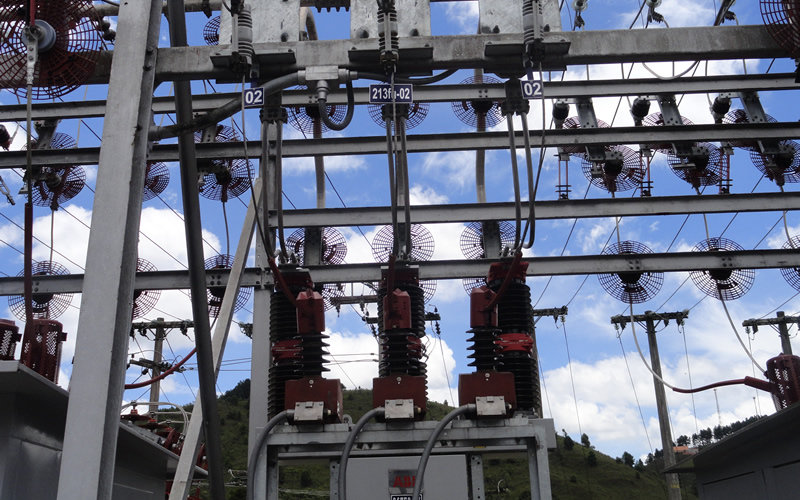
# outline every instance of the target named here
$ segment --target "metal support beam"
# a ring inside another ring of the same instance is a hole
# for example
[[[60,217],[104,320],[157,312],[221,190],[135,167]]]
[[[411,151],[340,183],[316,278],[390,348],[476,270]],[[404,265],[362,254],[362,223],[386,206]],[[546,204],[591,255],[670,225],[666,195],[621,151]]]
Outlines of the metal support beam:
[[[187,132],[178,137],[182,199],[185,214],[184,218],[192,309],[195,325],[195,336],[199,389],[199,398],[202,402],[202,430],[205,438],[210,496],[212,500],[224,500],[225,494],[222,466],[222,455],[216,392],[216,374],[208,315],[200,208],[197,163],[193,133]],[[183,0],[168,0],[169,10],[168,15],[170,42],[173,47],[182,47],[187,45],[186,23]],[[175,83],[176,120],[180,122],[190,121],[193,117],[190,82],[180,81]]]
[[[218,377],[233,316],[240,283],[245,267],[252,241],[256,215],[258,211],[261,198],[260,189],[256,185],[254,195],[256,202],[251,198],[246,213],[229,278],[227,282],[220,309],[212,342],[214,378]],[[202,399],[198,398],[195,403],[192,413],[192,418],[185,433],[184,445],[175,475],[169,500],[183,500],[189,495],[197,456],[202,440],[204,410]]]
[[[536,202],[537,220],[554,220],[580,218],[624,217],[742,212],[781,211],[787,208],[800,206],[800,192],[737,194],[721,196],[708,195],[666,196],[662,197],[540,201]],[[286,227],[312,227],[367,226],[386,225],[391,223],[389,207],[355,207],[351,208],[329,208],[323,211],[309,209],[284,211],[284,223]],[[418,224],[510,220],[514,218],[514,203],[423,205],[414,207],[411,214],[412,223]],[[522,210],[527,212],[527,202],[523,202]]]
[[[646,79],[624,80],[557,81],[545,82],[543,91],[546,99],[555,99],[652,95],[660,93],[680,94],[731,93],[754,91],[795,90],[797,86],[794,73],[772,74],[760,74],[687,77],[671,80]],[[468,84],[462,85],[443,84],[414,87],[414,102],[439,102],[468,101],[478,99],[498,100],[506,98],[503,84]],[[106,112],[106,101],[35,102],[32,108],[34,120],[103,117]],[[206,112],[217,108],[234,99],[240,97],[240,93],[215,93],[193,96],[193,111]],[[0,106],[0,122],[21,121],[26,120],[26,107],[23,103]],[[283,94],[283,104],[288,107],[308,105],[310,91],[286,90]],[[174,97],[158,97],[153,99],[153,114],[175,113]],[[344,89],[331,89],[327,101],[329,105],[346,105],[346,93]],[[368,105],[368,88],[355,88],[354,96],[356,105]]]
[[[270,332],[271,300],[274,284],[263,282],[260,286],[254,287],[253,324],[258,326],[252,331],[250,401],[248,447],[248,458],[252,452],[259,434],[268,422],[270,368],[272,363]],[[256,264],[265,275],[269,267],[268,259],[274,240],[274,231],[270,230],[268,224],[268,213],[276,210],[282,195],[276,184],[277,143],[280,139],[278,125],[263,123],[261,133],[261,140],[266,146],[261,158],[259,180],[265,180],[268,191],[265,195],[266,200],[258,215],[262,227],[256,242]],[[268,474],[266,456],[259,460],[259,470],[248,472],[264,478]],[[253,498],[266,498],[268,492],[264,489],[265,481],[255,481],[256,489]],[[277,485],[277,480],[267,482]]]
[[[94,200],[92,225],[88,244],[84,294],[80,313],[57,496],[59,500],[89,499],[110,500],[113,486],[120,406],[122,400],[137,258],[137,247],[145,171],[150,102],[154,87],[154,71],[160,24],[160,0],[123,3],[117,28],[118,36],[117,58],[108,91],[108,99],[117,104],[116,112],[108,117],[103,128],[103,142],[98,163],[104,167],[97,177],[97,191]]]
[[[800,267],[800,254],[794,249],[730,251],[723,254],[710,252],[693,252],[621,255],[547,256],[525,259],[530,263],[527,276],[532,277],[632,272],[675,272],[717,269],[764,269]],[[499,259],[481,259],[477,260],[445,260],[414,262],[420,268],[420,279],[455,279],[485,277],[490,264]],[[352,283],[381,281],[380,264],[372,263],[330,265],[306,266],[317,283]],[[188,271],[151,272],[137,275],[136,289],[187,289],[189,285]],[[59,276],[36,276],[37,293],[81,293],[83,286],[83,274]],[[274,284],[271,275],[261,267],[245,269],[241,285],[247,287],[269,287]],[[0,278],[0,296],[22,294],[23,277]],[[230,270],[215,270],[216,279],[214,286],[227,285]],[[254,331],[254,336],[262,334]]]
[[[641,62],[752,59],[786,57],[785,51],[772,39],[765,26],[759,25],[741,26],[674,28],[666,30],[625,30],[545,33],[544,44],[569,44],[569,51],[560,56],[547,58],[544,70],[574,65]],[[399,68],[420,75],[434,70],[484,68],[486,73],[518,73],[522,70],[520,59],[523,48],[522,34],[484,34],[475,35],[403,37],[401,59],[409,66]],[[262,77],[272,77],[315,66],[334,65],[344,69],[373,72],[378,51],[378,39],[306,41],[255,45],[256,57],[262,59]],[[223,62],[228,46],[193,46],[182,48],[165,49],[157,67],[158,81],[194,80],[232,78],[226,65],[215,66],[212,57]],[[91,83],[107,83],[112,57],[111,52],[103,54]],[[431,59],[403,58],[404,52],[429,51],[434,48]]]
[[[743,140],[782,140],[800,138],[800,125],[797,121],[776,123],[725,125],[712,124],[654,127],[620,127],[593,129],[566,129],[545,131],[544,143],[547,148],[562,146],[603,146],[619,144],[659,143],[668,142],[713,142]],[[329,156],[380,155],[386,154],[385,136],[365,136],[361,137],[335,137],[319,139],[306,139],[286,140],[283,144],[283,158],[298,158],[318,155]],[[469,134],[460,133],[408,135],[408,153],[420,153],[462,151],[471,151],[477,149],[508,150],[508,134],[504,132],[474,132]],[[77,148],[66,150],[40,150],[33,158],[32,165],[39,166],[58,164],[98,164],[99,148]],[[241,142],[199,143],[196,149],[198,159],[234,159],[243,157]],[[174,144],[161,144],[154,146],[148,157],[149,161],[175,161],[178,157],[178,147]],[[4,152],[0,157],[0,168],[21,168],[26,164],[25,151],[19,152]],[[261,145],[256,140],[247,143],[249,154],[258,155],[262,154]],[[532,143],[541,144],[541,132],[532,130],[530,134]],[[522,133],[518,132],[515,139],[522,141]]]

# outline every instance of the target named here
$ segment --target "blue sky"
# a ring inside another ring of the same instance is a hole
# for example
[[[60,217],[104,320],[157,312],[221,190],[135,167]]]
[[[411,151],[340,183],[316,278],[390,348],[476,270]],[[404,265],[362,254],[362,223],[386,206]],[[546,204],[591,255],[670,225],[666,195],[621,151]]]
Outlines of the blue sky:
[[[537,308],[570,306],[565,321],[542,318],[536,332],[543,379],[544,414],[574,437],[585,431],[599,450],[620,457],[625,450],[639,457],[660,446],[652,378],[637,355],[629,327],[618,335],[608,318],[626,312],[627,306],[605,293],[594,275],[528,279]],[[634,310],[668,312],[692,309],[683,330],[672,322],[658,333],[665,380],[679,387],[696,386],[754,374],[752,365],[737,341],[720,303],[699,291],[685,273],[667,273],[660,293]],[[454,402],[458,374],[472,371],[467,365],[467,298],[460,281],[442,281],[427,308],[441,312],[441,341],[429,327],[429,391],[433,400]],[[409,155],[412,205],[476,202],[473,152]],[[691,396],[668,394],[674,436],[774,411],[769,396],[743,387],[726,387],[718,390],[719,415],[713,391]],[[186,259],[177,164],[169,164],[172,180],[163,195],[143,205],[139,253],[161,270],[182,269]],[[741,320],[773,315],[777,307],[791,315],[800,310],[797,292],[784,281],[778,270],[759,270],[752,291],[728,306],[734,322],[760,364],[781,352],[777,333],[767,326],[746,337]],[[377,371],[377,345],[355,307],[326,313],[334,364],[331,374],[348,387],[369,387]],[[327,158],[329,180],[327,198],[329,207],[389,205],[385,155]],[[54,259],[76,273],[82,273],[91,216],[96,167],[86,167],[87,187],[55,214],[53,237]],[[614,219],[539,221],[534,255],[598,255],[614,232]],[[623,218],[620,222],[621,239],[639,241],[657,252],[687,251],[707,237],[702,215]],[[709,235],[730,238],[745,248],[780,248],[786,240],[779,212],[758,214],[708,215]],[[591,0],[583,16],[586,31],[628,28],[640,7],[636,0]],[[284,161],[285,207],[315,207],[313,159]],[[477,2],[433,3],[433,34],[474,34],[477,23]],[[712,25],[717,4],[711,1],[665,0],[658,10],[672,27]],[[233,327],[219,384],[220,392],[249,376],[250,341]],[[732,159],[733,193],[775,192],[779,189],[753,166],[746,151],[737,149]],[[487,152],[487,196],[489,201],[512,201],[509,151]],[[4,218],[0,222],[0,271],[13,276],[22,270],[22,232]],[[226,250],[226,238],[220,202],[201,199],[207,257]],[[689,185],[670,172],[664,155],[658,153],[652,165],[653,196],[694,195]],[[409,134],[470,131],[445,104],[433,104],[426,120]],[[347,263],[373,262],[370,244],[379,227],[341,228],[348,244]],[[169,377],[162,383],[163,397],[180,404],[192,402],[198,386],[192,360],[184,374]],[[436,241],[434,259],[462,258],[458,243],[464,224],[429,225]],[[187,294],[168,290],[147,318],[183,319],[192,317]],[[80,147],[98,146],[102,128],[100,118],[63,121],[58,130],[77,138]],[[782,122],[798,119],[795,91],[761,94],[766,111]],[[348,38],[348,13],[323,12],[315,15],[321,39]],[[67,385],[75,339],[80,295],[60,319],[70,334],[64,348],[61,383]],[[46,208],[35,208],[35,235],[47,244],[34,244],[34,259],[49,260],[51,212]],[[609,193],[589,185],[576,159],[569,163],[572,198],[609,198]],[[558,169],[554,151],[548,151],[536,200],[555,200]],[[680,112],[695,123],[712,123],[706,95],[691,95],[682,99]],[[619,78],[620,65],[569,68],[564,79],[575,80]],[[381,135],[382,131],[360,106],[350,127],[334,136]],[[164,350],[168,361],[183,356],[193,345],[193,335],[172,331]],[[228,201],[227,214],[234,249],[248,198]],[[700,64],[697,74],[742,74],[746,69],[741,60]],[[740,24],[762,24],[756,2],[739,2],[734,8]],[[619,98],[595,99],[597,117],[611,124]],[[190,44],[202,45],[203,14],[188,14]],[[74,90],[65,100],[102,99],[106,88],[99,86]],[[22,197],[14,207],[0,200],[0,214],[22,225]],[[129,349],[135,357],[147,357],[153,342],[138,336]],[[650,65],[665,77],[685,70],[692,62]],[[258,112],[248,111],[245,121],[248,138],[258,137]],[[613,125],[629,125],[628,103],[623,99]],[[19,175],[5,170],[2,175],[14,194],[22,184]],[[771,61],[746,61],[749,73],[764,73]],[[532,129],[541,128],[541,108],[534,102],[529,120]],[[800,222],[791,211],[786,217],[791,236],[800,235]],[[777,60],[770,72],[793,71],[791,60]],[[125,400],[148,399],[145,389],[126,391]],[[251,303],[237,313],[236,321],[251,321]],[[213,92],[211,83],[194,82],[194,93]],[[471,70],[458,73],[445,82],[457,83],[473,75]],[[16,96],[0,91],[0,104],[16,103]],[[641,65],[635,65],[632,78],[650,78]],[[142,375],[136,366],[126,373],[129,383]],[[299,132],[287,125],[285,138],[303,138]],[[170,83],[159,86],[156,95],[171,95]],[[13,143],[17,150],[25,140],[21,128]],[[217,91],[235,91],[234,86],[212,84]],[[566,30],[572,25],[566,9],[561,17]],[[362,285],[354,284],[347,292],[362,293]],[[703,196],[713,196],[717,190],[710,187]],[[168,45],[165,21],[162,44]],[[665,29],[664,25],[652,25],[647,29]],[[617,196],[639,196],[629,191]],[[242,117],[232,119],[241,128]],[[15,124],[5,124],[13,134]],[[494,129],[506,130],[503,122]]]

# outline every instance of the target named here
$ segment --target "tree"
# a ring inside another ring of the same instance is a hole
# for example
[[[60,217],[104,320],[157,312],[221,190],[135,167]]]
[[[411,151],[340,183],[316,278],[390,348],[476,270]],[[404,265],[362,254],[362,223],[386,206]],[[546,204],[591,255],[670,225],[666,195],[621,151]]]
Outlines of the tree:
[[[564,440],[564,448],[567,450],[572,450],[574,446],[574,442],[570,436],[569,435],[565,435]]]
[[[625,451],[622,456],[622,459],[625,465],[632,467],[634,466],[634,457],[629,452]]]
[[[641,459],[639,459],[635,464],[634,468],[635,468],[637,472],[641,472],[645,470],[645,466]]]
[[[686,435],[682,435],[677,438],[677,446],[688,446],[690,441],[688,436]]]
[[[587,434],[585,433],[584,432],[581,436],[581,444],[586,447],[591,449],[591,445],[590,440]]]
[[[588,465],[591,466],[597,466],[597,457],[594,451],[590,450],[587,455],[586,460]]]

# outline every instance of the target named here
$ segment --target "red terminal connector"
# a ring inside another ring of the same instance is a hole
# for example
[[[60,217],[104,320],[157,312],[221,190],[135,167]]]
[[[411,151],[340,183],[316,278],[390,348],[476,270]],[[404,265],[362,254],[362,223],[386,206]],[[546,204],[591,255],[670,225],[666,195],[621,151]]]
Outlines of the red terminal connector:
[[[408,329],[412,329],[411,308],[411,299],[408,293],[397,289],[387,294],[383,299],[384,321],[384,330]]]
[[[502,334],[496,343],[502,353],[517,352],[523,352],[528,354],[532,354],[534,342],[532,338],[528,334],[522,333],[510,333],[506,334]]]
[[[300,335],[314,332],[319,333],[324,332],[325,328],[324,300],[321,294],[309,289],[299,293],[296,300],[297,308],[297,319],[298,331]]]
[[[497,295],[486,286],[482,286],[473,289],[470,294],[470,324],[471,328],[491,327],[497,327],[498,323],[498,310],[497,305],[489,309],[489,306]]]

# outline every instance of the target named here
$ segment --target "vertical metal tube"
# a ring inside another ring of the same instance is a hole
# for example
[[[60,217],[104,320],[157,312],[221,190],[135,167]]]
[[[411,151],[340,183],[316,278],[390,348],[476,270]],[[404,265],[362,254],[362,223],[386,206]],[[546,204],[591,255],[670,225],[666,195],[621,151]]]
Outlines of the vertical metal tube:
[[[221,500],[225,498],[224,481],[222,469],[221,443],[219,433],[219,418],[216,396],[216,380],[214,369],[206,290],[201,219],[200,215],[198,179],[193,133],[188,132],[178,136],[183,205],[185,213],[185,227],[192,307],[195,327],[198,367],[199,391],[203,407],[203,426],[208,462],[209,486],[212,500]],[[168,16],[171,46],[178,47],[187,46],[185,13],[183,0],[168,0]],[[191,89],[191,84],[187,81],[176,81],[175,86],[176,118],[179,123],[186,122],[193,119]]]

